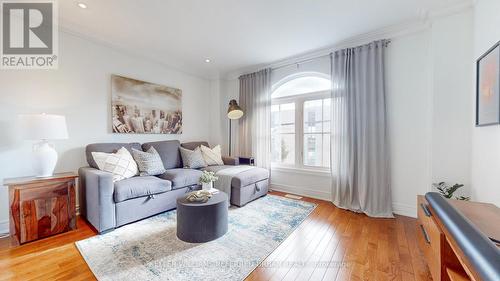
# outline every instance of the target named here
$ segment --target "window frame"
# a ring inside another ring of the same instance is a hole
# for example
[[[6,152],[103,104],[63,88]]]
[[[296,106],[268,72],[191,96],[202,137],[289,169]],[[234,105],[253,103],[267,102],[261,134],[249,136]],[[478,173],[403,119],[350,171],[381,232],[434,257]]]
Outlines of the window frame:
[[[330,167],[320,166],[310,166],[304,164],[304,103],[307,101],[322,99],[331,98],[331,90],[322,90],[324,91],[311,92],[298,95],[288,96],[287,97],[271,98],[271,104],[276,105],[288,103],[294,103],[295,105],[295,164],[287,164],[276,162],[271,163],[272,168],[293,169],[297,169],[311,171],[318,171],[323,172],[330,171]]]

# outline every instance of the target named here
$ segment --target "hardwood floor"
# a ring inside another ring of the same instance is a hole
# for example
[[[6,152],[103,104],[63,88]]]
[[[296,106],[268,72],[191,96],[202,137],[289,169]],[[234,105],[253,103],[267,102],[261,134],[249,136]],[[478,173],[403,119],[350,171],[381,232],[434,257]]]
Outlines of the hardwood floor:
[[[247,280],[363,280],[431,280],[430,274],[417,245],[415,231],[416,219],[397,215],[395,219],[377,219],[336,208],[329,202],[307,198],[303,200],[319,204],[313,213],[257,268],[248,276]],[[79,218],[77,230],[13,248],[7,239],[0,239],[0,280],[96,280],[73,243],[97,234],[85,220]],[[272,193],[276,195],[284,195],[278,192]]]

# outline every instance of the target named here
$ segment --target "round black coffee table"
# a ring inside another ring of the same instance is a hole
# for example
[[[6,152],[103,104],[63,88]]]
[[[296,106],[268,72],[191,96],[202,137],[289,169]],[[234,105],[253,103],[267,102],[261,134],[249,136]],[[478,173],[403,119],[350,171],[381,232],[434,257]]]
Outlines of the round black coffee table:
[[[196,243],[208,242],[209,241],[214,240],[224,235],[228,229],[228,197],[223,191],[215,194],[205,203],[188,202],[184,196],[177,199],[177,237],[185,242]]]

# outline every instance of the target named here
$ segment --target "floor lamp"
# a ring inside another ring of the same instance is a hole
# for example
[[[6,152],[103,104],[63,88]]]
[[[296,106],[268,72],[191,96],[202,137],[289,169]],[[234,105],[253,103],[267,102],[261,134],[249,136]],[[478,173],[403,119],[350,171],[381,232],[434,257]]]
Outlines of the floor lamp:
[[[229,119],[229,156],[231,156],[232,145],[231,144],[232,137],[231,136],[232,131],[231,128],[231,121],[234,119],[238,119],[242,117],[244,113],[243,111],[238,104],[236,100],[232,99],[231,101],[230,99],[229,106],[227,112],[227,116]]]

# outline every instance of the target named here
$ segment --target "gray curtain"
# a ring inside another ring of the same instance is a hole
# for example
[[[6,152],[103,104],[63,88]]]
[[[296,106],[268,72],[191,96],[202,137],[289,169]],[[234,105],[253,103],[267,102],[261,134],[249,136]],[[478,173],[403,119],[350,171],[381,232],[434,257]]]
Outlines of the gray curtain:
[[[386,108],[384,56],[388,41],[382,40],[362,46],[340,50],[331,54],[332,64],[332,136],[331,140],[332,182],[332,201],[338,207],[364,213],[374,217],[393,217],[390,182],[390,161],[386,112]]]
[[[239,94],[239,104],[242,108],[245,114],[239,121],[239,153],[243,156],[251,156],[255,158],[256,165],[270,170],[270,146],[271,98],[271,69],[265,69],[258,72],[244,75],[239,78],[240,83]]]

